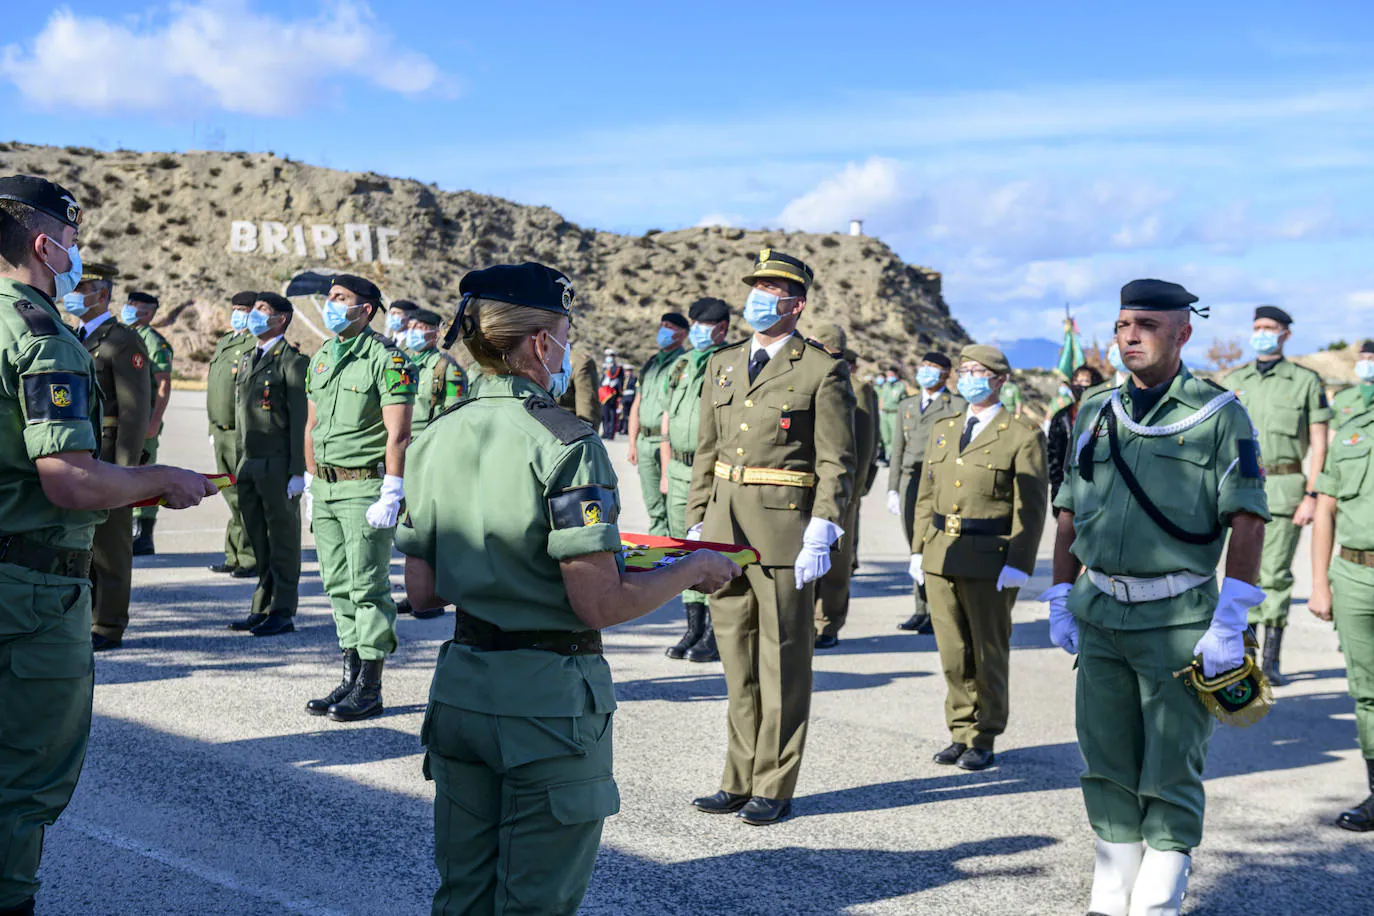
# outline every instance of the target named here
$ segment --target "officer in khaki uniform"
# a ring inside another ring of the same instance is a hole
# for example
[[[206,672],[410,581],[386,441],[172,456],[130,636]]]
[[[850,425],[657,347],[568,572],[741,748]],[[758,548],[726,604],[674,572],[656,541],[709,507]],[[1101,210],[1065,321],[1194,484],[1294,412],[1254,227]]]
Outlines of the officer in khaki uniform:
[[[1264,597],[1255,585],[1267,511],[1264,485],[1250,419],[1232,392],[1193,377],[1179,357],[1192,332],[1188,312],[1198,299],[1176,283],[1136,279],[1123,287],[1115,337],[1132,375],[1120,386],[1086,400],[1077,414],[1070,462],[1054,505],[1059,509],[1053,586],[1039,597],[1050,604],[1051,641],[1077,656],[1076,728],[1086,767],[1081,780],[1087,815],[1098,840],[1090,911],[1105,916],[1178,916],[1194,849],[1201,842],[1204,804],[1203,772],[1208,740],[1215,722],[1193,690],[1174,674],[1199,656],[1207,678],[1243,664],[1247,611]],[[1216,573],[1230,527],[1224,583],[1217,588]]]
[[[598,387],[599,373],[593,356],[583,348],[575,346],[574,350],[570,357],[572,363],[569,388],[557,399],[560,406],[572,411],[581,419],[594,427],[600,422],[601,408],[598,396]]]
[[[683,345],[689,330],[689,319],[676,311],[662,314],[655,342],[657,350],[641,367],[638,378],[638,393],[629,409],[627,432],[630,442],[627,460],[637,467],[643,497],[650,521],[648,534],[666,537],[669,533],[665,494],[661,492],[660,486],[664,470],[660,463],[661,430],[667,394],[666,378],[668,371],[683,354]]]
[[[170,400],[174,352],[170,344],[163,335],[150,326],[159,306],[157,298],[140,290],[130,293],[120,315],[121,323],[136,330],[142,340],[148,355],[148,364],[153,402],[146,440],[144,445],[145,463],[156,464],[164,415]],[[132,548],[134,557],[155,554],[153,537],[158,505],[134,508],[133,514],[136,530]]]
[[[1008,716],[1011,613],[1019,588],[1031,576],[1047,510],[1048,488],[1044,437],[1040,430],[1009,415],[997,398],[1010,368],[1003,353],[990,346],[969,345],[960,353],[959,391],[969,405],[966,414],[935,424],[928,442],[913,526],[911,574],[926,588],[936,640],[947,684],[946,716],[953,743],[935,755],[935,762],[980,771],[995,762],[994,741],[1005,729]]]
[[[686,521],[705,541],[750,544],[762,559],[711,599],[712,619],[727,682],[729,746],[720,791],[692,803],[708,813],[737,813],[747,824],[774,824],[789,814],[804,747],[812,686],[815,582],[831,568],[831,547],[846,533],[841,527],[855,485],[854,398],[847,365],[794,333],[813,274],[810,268],[794,257],[765,248],[744,280],[751,289],[743,315],[755,333],[750,340],[717,351],[708,361]]]
[[[121,324],[109,310],[115,267],[94,263],[84,266],[81,282],[63,307],[83,322],[76,333],[95,363],[103,415],[100,460],[130,468],[146,464],[145,445],[152,405],[152,394],[148,355],[138,331]],[[96,652],[119,647],[128,624],[132,569],[132,509],[115,507],[95,531],[91,576],[93,592],[91,639]]]
[[[238,451],[242,457],[236,473],[244,529],[258,559],[258,581],[247,618],[230,624],[230,629],[249,632],[257,638],[293,632],[298,599],[301,558],[300,498],[305,488],[304,436],[308,413],[306,386],[309,360],[283,337],[295,313],[289,298],[263,291],[249,315],[247,329],[258,344],[242,356],[236,374]]]
[[[423,431],[431,420],[447,408],[463,400],[467,394],[468,381],[465,373],[454,357],[436,346],[436,337],[443,319],[434,311],[417,307],[410,312],[409,326],[405,333],[405,348],[414,364],[417,377],[416,395],[412,418],[411,434],[413,438]]]
[[[1365,800],[1339,815],[1337,825],[1359,833],[1374,830],[1374,341],[1364,341],[1355,368],[1358,384],[1339,393],[1332,401],[1335,433],[1318,485],[1319,499],[1313,526],[1312,553],[1313,590],[1307,606],[1319,619],[1336,622],[1345,659],[1349,691],[1355,701],[1356,726],[1370,794]],[[1339,553],[1333,557],[1336,540],[1340,541]]]
[[[1265,487],[1272,520],[1266,528],[1259,586],[1265,590],[1265,602],[1251,611],[1250,622],[1257,629],[1264,624],[1263,670],[1274,685],[1284,684],[1280,667],[1281,640],[1287,623],[1294,581],[1292,566],[1302,529],[1314,518],[1317,496],[1317,483],[1327,452],[1328,422],[1332,416],[1320,375],[1283,358],[1283,348],[1290,335],[1291,316],[1272,304],[1256,308],[1251,343],[1258,359],[1231,372],[1222,383],[1237,394],[1258,430],[1260,451],[1266,478]],[[1310,449],[1311,463],[1306,473],[1302,464]]]
[[[879,406],[876,392],[868,382],[857,380],[853,374],[859,354],[847,347],[847,336],[842,328],[832,322],[813,326],[808,337],[832,356],[849,364],[855,397],[854,432],[856,462],[855,489],[846,509],[843,529],[845,533],[835,545],[832,567],[819,581],[816,587],[815,606],[816,649],[834,648],[838,643],[838,634],[846,622],[849,608],[851,578],[857,565],[861,503],[876,476]]]
[[[231,298],[231,331],[220,337],[208,366],[206,403],[210,437],[218,474],[235,474],[240,458],[236,431],[236,380],[240,356],[256,347],[257,339],[246,331],[248,314],[256,301],[257,292],[243,290]],[[223,563],[210,566],[212,572],[233,574],[243,577],[256,577],[256,564],[251,545],[243,529],[236,487],[228,487],[222,491],[231,514],[225,534],[225,557]]]
[[[900,402],[894,430],[889,465],[887,504],[890,513],[901,517],[907,543],[913,542],[915,510],[926,450],[934,426],[946,420],[963,418],[968,404],[947,389],[952,366],[949,357],[937,351],[929,351],[915,373],[920,392]],[[897,626],[901,629],[928,635],[933,632],[924,584],[913,583],[915,610],[909,618]]]

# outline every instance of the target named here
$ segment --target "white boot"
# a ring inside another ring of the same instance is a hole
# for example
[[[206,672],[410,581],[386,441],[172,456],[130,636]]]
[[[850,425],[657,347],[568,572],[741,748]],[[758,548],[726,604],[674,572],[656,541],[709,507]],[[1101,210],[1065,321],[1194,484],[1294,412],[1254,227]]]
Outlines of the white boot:
[[[1088,909],[1091,916],[1128,916],[1130,896],[1141,866],[1144,850],[1143,843],[1114,843],[1098,838],[1096,842],[1096,861],[1091,895]]]
[[[1129,916],[1178,916],[1186,891],[1191,862],[1190,855],[1175,851],[1161,851],[1146,847],[1132,893]]]

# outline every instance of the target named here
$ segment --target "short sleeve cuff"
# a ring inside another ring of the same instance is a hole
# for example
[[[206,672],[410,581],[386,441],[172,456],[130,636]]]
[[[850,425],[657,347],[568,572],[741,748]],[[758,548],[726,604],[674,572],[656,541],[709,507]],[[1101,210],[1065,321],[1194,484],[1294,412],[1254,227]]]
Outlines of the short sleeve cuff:
[[[1316,485],[1316,489],[1319,494],[1330,496],[1334,498],[1338,496],[1339,488],[1339,479],[1324,470],[1319,476]]]
[[[609,552],[618,553],[622,547],[618,526],[614,524],[598,524],[585,526],[550,530],[548,541],[548,554],[555,562],[592,554]]]
[[[1261,518],[1267,522],[1272,519],[1265,493],[1263,480],[1259,478],[1242,478],[1236,481],[1228,481],[1218,497],[1218,513],[1224,519],[1241,512],[1252,514]]]
[[[64,420],[37,423],[26,426],[23,434],[27,455],[32,460],[65,452],[96,452],[97,446],[94,431],[89,420]]]
[[[380,396],[380,405],[384,407],[398,404],[413,405],[415,398],[414,393],[409,391],[402,391],[393,393],[382,393]]]
[[[1334,414],[1328,405],[1313,410],[1310,414],[1310,424],[1329,422],[1333,418]]]
[[[433,565],[432,553],[426,540],[415,528],[402,524],[395,528],[395,544],[398,550],[407,556],[426,561]]]
[[[1066,478],[1061,485],[1058,493],[1053,502],[1053,507],[1065,511],[1074,512],[1073,488],[1072,483],[1066,473]],[[1074,473],[1074,469],[1069,469],[1068,474]]]

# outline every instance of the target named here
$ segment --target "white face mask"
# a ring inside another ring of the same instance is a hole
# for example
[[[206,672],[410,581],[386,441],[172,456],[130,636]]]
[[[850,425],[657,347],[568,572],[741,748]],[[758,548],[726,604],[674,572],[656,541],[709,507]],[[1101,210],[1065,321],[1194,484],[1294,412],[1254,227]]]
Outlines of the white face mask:
[[[1363,382],[1370,382],[1374,381],[1374,360],[1366,359],[1362,359],[1356,363],[1354,372],[1357,378]]]

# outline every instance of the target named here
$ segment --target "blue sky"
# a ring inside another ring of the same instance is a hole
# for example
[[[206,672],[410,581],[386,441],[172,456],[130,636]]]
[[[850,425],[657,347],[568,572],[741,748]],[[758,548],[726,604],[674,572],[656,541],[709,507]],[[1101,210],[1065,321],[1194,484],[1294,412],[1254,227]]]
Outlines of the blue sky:
[[[1121,283],[1150,274],[1183,282],[1214,309],[1196,337],[1245,336],[1253,305],[1273,301],[1293,311],[1299,348],[1374,335],[1374,12],[1369,3],[1078,3],[717,4],[499,3],[185,2],[173,5],[108,0],[62,7],[10,6],[0,47],[0,136],[29,142],[148,149],[265,149],[317,164],[405,176],[547,206],[584,225],[628,232],[716,223],[832,231],[856,217],[909,261],[942,270],[950,306],[978,338],[1054,337],[1064,301],[1072,304],[1089,334],[1108,330]]]

